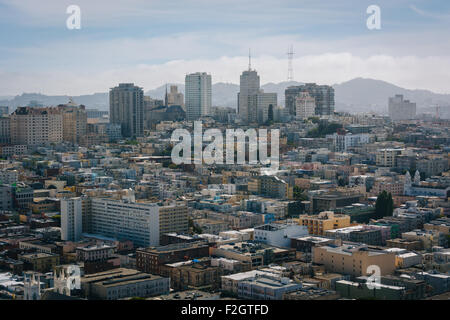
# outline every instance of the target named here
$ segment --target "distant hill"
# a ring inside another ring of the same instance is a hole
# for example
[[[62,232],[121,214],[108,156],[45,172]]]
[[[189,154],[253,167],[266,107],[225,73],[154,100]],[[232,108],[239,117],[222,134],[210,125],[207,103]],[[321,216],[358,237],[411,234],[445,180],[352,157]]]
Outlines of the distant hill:
[[[419,111],[428,111],[437,104],[442,106],[446,106],[450,105],[450,94],[437,94],[427,90],[411,90],[402,88],[384,81],[378,80],[358,78],[339,84],[333,86],[335,90],[336,110],[359,112],[376,111],[376,112],[387,113],[388,99],[396,94],[403,94],[404,98],[416,103]]]
[[[387,110],[388,98],[398,94],[403,94],[405,98],[417,103],[419,112],[427,111],[432,112],[432,108],[437,104],[441,106],[450,106],[450,94],[439,94],[426,90],[411,90],[402,88],[384,81],[369,79],[358,78],[339,84],[333,85],[335,91],[336,111],[363,112],[373,111],[386,114]],[[0,106],[5,105],[10,106],[11,111],[18,106],[24,106],[34,100],[44,105],[56,105],[68,102],[70,96],[49,96],[41,94],[31,93],[25,93],[21,95],[13,97],[0,99]],[[213,106],[237,107],[237,94],[239,90],[239,85],[231,83],[216,83],[212,85],[212,100]],[[108,93],[96,93],[91,95],[74,96],[72,97],[76,103],[83,104],[88,108],[94,108],[102,110],[109,110],[109,98]],[[284,91],[288,86],[304,84],[299,82],[291,81],[291,82],[271,83],[263,84],[260,88],[266,92],[276,92],[278,96],[278,105],[284,105]],[[145,92],[145,94],[157,99],[164,99],[166,85],[163,85],[154,89]],[[179,91],[184,94],[185,91],[184,84],[172,83],[177,86]],[[167,84],[169,91],[171,84]]]
[[[19,106],[24,106],[28,105],[32,101],[36,101],[36,102],[45,106],[55,106],[59,104],[64,104],[68,102],[71,96],[64,95],[58,96],[49,96],[41,94],[33,93],[23,93],[22,95],[13,97],[12,99],[6,100],[1,100],[0,105],[6,105],[10,107],[10,113],[14,110]],[[72,98],[76,103],[85,105],[88,108],[92,109],[109,110],[109,93],[97,93],[89,95],[73,96]]]

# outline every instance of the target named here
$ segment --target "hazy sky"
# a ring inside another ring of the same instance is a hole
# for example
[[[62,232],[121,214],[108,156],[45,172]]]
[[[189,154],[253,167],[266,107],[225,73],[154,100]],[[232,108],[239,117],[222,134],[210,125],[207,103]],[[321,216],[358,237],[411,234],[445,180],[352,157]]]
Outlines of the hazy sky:
[[[147,90],[161,85],[166,82],[184,82],[185,73],[203,71],[211,73],[213,82],[239,82],[239,74],[247,67],[249,46],[252,52],[252,65],[260,74],[262,83],[287,81],[287,51],[290,44],[294,45],[294,81],[328,84],[338,83],[357,77],[380,79],[411,89],[427,89],[442,93],[450,93],[450,0],[326,0],[185,0],[181,1],[137,0],[0,0],[0,96],[34,92],[75,95],[106,91],[120,82],[133,82]],[[370,30],[366,27],[367,7],[373,4],[381,7],[381,30]],[[81,8],[81,30],[68,30],[66,8],[73,3]]]

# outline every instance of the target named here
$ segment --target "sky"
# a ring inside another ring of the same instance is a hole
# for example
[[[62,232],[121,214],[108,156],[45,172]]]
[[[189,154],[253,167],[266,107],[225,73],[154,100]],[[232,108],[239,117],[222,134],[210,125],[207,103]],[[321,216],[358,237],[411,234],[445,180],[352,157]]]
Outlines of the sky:
[[[183,84],[186,73],[207,72],[211,74],[213,83],[220,82],[238,83],[241,72],[247,69],[249,47],[252,55],[252,67],[258,71],[262,83],[287,81],[288,66],[287,52],[290,45],[294,48],[293,79],[300,82],[314,82],[331,85],[359,77],[383,80],[408,89],[425,89],[440,93],[450,93],[450,1],[445,0],[243,0],[21,0],[0,0],[0,97],[25,93],[41,93],[51,95],[76,95],[104,92],[122,82],[132,82],[148,91],[167,82]],[[381,14],[381,29],[369,31],[366,22],[370,15],[366,12],[368,5],[379,5]],[[81,29],[67,29],[66,22],[70,15],[65,12],[70,4],[79,6],[81,13]]]

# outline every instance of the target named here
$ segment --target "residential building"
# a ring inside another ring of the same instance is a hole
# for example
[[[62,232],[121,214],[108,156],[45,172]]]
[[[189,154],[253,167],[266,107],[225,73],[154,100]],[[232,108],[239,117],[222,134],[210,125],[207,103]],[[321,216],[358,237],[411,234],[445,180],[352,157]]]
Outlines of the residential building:
[[[320,236],[325,235],[326,230],[337,229],[342,228],[350,226],[350,216],[346,215],[339,214],[335,214],[330,211],[324,211],[317,215],[300,215],[299,220],[299,224],[308,228],[308,233],[312,235],[316,235]]]
[[[109,96],[110,100],[110,122],[114,124],[121,124],[122,136],[127,138],[134,137],[139,137],[143,135],[144,131],[144,98],[143,89],[134,85],[133,83],[121,83],[118,87],[111,88]]]
[[[202,117],[210,115],[211,111],[212,103],[212,88],[211,75],[204,72],[199,72],[195,73],[186,75],[185,80],[185,103],[187,120],[192,121],[197,120]]]
[[[393,121],[406,120],[410,120],[416,118],[416,103],[413,103],[408,100],[404,100],[402,95],[395,95],[395,97],[389,97],[389,116]]]

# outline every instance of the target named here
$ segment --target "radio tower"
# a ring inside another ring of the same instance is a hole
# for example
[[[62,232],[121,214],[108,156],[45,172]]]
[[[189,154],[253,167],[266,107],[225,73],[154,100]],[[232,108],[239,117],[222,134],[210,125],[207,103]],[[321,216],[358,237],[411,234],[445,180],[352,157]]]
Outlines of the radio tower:
[[[288,75],[287,80],[289,81],[293,81],[293,57],[294,53],[293,49],[293,45],[291,45],[288,50],[287,54],[288,58]]]

